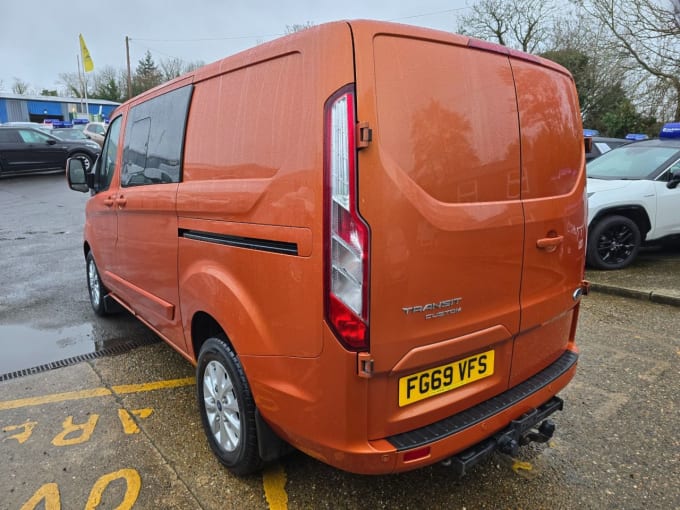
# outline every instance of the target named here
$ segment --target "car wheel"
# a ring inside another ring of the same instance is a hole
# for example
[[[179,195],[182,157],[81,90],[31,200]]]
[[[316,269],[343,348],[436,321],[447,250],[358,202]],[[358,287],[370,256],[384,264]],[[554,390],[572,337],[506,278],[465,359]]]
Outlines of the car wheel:
[[[221,462],[235,474],[246,475],[258,470],[263,465],[259,455],[255,417],[255,404],[241,364],[237,356],[224,337],[214,337],[207,340],[200,349],[196,371],[197,399],[203,425],[210,447]]]
[[[595,268],[607,270],[620,269],[627,267],[636,257],[641,244],[641,235],[640,230],[636,223],[627,217],[615,215],[602,218],[592,229],[588,241],[587,260],[589,265]]]
[[[108,291],[104,286],[101,281],[97,267],[91,252],[88,252],[86,259],[86,265],[88,289],[91,304],[94,311],[98,316],[103,316],[108,314],[104,299]]]
[[[77,152],[71,155],[72,158],[76,158],[81,160],[86,174],[90,172],[93,163],[93,159],[87,154],[83,152]]]

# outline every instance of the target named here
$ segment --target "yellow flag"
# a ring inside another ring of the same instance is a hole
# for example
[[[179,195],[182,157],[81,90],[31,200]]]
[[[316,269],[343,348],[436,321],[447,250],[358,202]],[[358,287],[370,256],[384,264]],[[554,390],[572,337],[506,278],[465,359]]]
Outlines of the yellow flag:
[[[82,34],[79,35],[81,51],[81,55],[83,63],[83,67],[85,72],[89,72],[93,71],[94,67],[92,59],[89,52],[87,48]]]

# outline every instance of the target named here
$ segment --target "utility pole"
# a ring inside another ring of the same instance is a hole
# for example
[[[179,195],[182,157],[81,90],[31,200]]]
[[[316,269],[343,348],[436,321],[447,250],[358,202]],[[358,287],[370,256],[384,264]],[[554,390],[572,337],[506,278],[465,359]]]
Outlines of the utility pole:
[[[132,98],[132,87],[131,70],[130,61],[129,42],[129,38],[127,35],[125,38],[126,49],[127,69],[127,79],[128,99]]]

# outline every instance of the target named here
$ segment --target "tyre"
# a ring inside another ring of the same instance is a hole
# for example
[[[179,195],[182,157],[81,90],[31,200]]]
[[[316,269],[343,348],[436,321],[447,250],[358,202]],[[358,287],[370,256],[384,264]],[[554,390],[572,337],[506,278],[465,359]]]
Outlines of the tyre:
[[[637,255],[641,244],[641,236],[640,229],[634,221],[624,216],[613,215],[602,218],[592,229],[588,240],[587,261],[590,266],[599,269],[608,270],[621,269],[630,265]]]
[[[94,258],[91,252],[88,252],[86,259],[86,267],[88,288],[91,305],[95,313],[100,316],[108,315],[104,298],[108,294],[108,290],[102,284]]]
[[[214,337],[207,340],[200,349],[196,371],[197,400],[205,433],[210,447],[221,463],[236,475],[245,475],[261,469],[262,461],[259,455],[255,417],[256,407],[240,361],[224,337]]]
[[[71,155],[71,158],[76,158],[81,160],[86,174],[90,172],[93,164],[93,159],[87,154],[83,152],[76,152]]]

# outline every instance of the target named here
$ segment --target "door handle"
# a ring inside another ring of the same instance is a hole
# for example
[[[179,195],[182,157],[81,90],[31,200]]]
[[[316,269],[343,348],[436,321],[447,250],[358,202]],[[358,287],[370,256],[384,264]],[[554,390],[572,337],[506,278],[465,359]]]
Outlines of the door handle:
[[[551,252],[556,250],[558,246],[562,244],[564,240],[564,236],[558,235],[554,235],[546,238],[538,239],[536,243],[537,248],[544,250],[547,252]]]
[[[125,195],[121,195],[115,199],[115,203],[120,207],[126,206],[127,200],[124,196]]]
[[[114,197],[112,196],[108,196],[103,202],[106,206],[111,207],[114,203]]]

